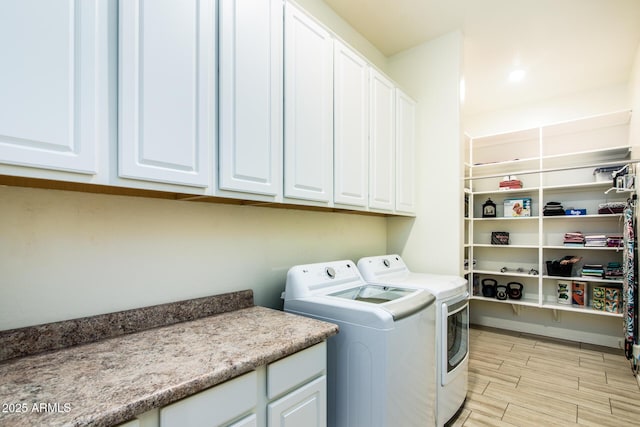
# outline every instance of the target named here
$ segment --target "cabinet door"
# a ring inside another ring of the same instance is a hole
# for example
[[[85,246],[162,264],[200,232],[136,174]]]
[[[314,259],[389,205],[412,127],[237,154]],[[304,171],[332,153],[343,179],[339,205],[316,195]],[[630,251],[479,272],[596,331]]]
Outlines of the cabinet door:
[[[255,411],[257,403],[258,384],[257,373],[253,371],[178,401],[160,409],[160,427],[199,427],[229,425],[230,421],[243,417],[238,422],[237,426],[255,425],[255,414],[248,414],[242,417],[246,412]]]
[[[415,211],[415,102],[400,90],[396,89],[396,187],[395,208],[397,212],[414,213]]]
[[[222,189],[271,195],[282,195],[282,121],[283,73],[282,69],[283,17],[283,2],[276,0],[220,0],[220,81],[219,86],[220,104],[219,185]]]
[[[333,47],[331,34],[294,6],[287,2],[285,13],[285,130],[284,138],[285,150],[285,196],[315,201],[330,202],[333,198]]]
[[[372,68],[370,74],[370,136],[369,207],[392,211],[395,206],[395,109],[395,89],[392,82]]]
[[[326,375],[319,378],[278,400],[268,405],[268,427],[319,427],[326,426]]]
[[[334,202],[363,207],[367,205],[368,188],[369,108],[368,66],[366,61],[343,44],[336,40],[334,44],[334,164],[335,171],[334,196]]]
[[[211,149],[215,132],[215,15],[213,0],[121,0],[119,6],[119,173],[121,177],[195,186],[206,187],[210,180]]]
[[[97,173],[96,144],[102,139],[100,122],[106,121],[107,104],[99,95],[107,83],[106,74],[107,48],[106,44],[108,13],[106,3],[97,1],[83,2],[64,0],[46,1],[22,0],[2,2],[0,16],[0,51],[2,55],[0,86],[0,163],[4,163],[92,174]]]

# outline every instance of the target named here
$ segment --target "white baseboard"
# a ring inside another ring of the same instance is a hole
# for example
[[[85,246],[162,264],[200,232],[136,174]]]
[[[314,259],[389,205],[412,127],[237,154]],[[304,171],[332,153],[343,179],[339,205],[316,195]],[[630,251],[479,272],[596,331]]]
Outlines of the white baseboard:
[[[622,324],[621,318],[562,311],[557,311],[554,316],[553,310],[520,306],[517,315],[509,304],[499,304],[475,300],[470,307],[470,323],[482,326],[490,327],[572,341],[586,343],[620,349],[623,349]]]

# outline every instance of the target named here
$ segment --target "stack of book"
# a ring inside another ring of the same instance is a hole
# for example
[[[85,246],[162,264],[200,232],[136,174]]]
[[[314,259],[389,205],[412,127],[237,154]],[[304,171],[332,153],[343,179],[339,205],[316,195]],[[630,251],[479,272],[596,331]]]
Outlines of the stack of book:
[[[606,279],[617,280],[621,280],[623,277],[623,269],[621,263],[617,262],[609,262],[605,268],[604,277]]]
[[[523,186],[521,181],[516,179],[517,180],[504,180],[500,182],[499,187],[500,190],[523,189]]]
[[[564,234],[564,246],[584,246],[585,242],[585,238],[582,232],[569,232]]]
[[[582,269],[582,276],[585,277],[594,277],[603,278],[605,271],[603,265],[599,264],[585,264]]]
[[[585,238],[585,247],[607,247],[607,236],[603,234],[598,234],[600,235],[586,235]]]
[[[607,247],[622,247],[623,245],[623,236],[621,235],[607,235]]]

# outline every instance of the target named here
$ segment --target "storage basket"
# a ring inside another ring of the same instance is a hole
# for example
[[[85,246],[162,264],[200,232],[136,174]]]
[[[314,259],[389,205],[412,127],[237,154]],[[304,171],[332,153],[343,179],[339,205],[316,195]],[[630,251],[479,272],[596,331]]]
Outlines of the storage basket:
[[[546,261],[547,273],[550,276],[571,277],[575,277],[580,276],[581,263],[582,257],[566,256],[559,260]]]

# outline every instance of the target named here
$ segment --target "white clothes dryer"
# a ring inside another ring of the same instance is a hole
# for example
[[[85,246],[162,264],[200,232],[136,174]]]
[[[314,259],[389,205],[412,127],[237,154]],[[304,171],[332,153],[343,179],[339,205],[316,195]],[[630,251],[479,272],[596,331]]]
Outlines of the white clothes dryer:
[[[437,398],[436,413],[438,426],[443,426],[458,410],[464,402],[468,388],[468,353],[469,319],[468,301],[469,297],[467,280],[462,277],[411,272],[398,254],[361,258],[356,265],[366,281],[408,288],[418,288],[427,290],[434,295],[436,299],[437,384],[436,394]]]
[[[425,426],[435,425],[435,350],[433,344],[435,336],[435,298],[427,290],[370,284],[364,281],[353,261],[346,260],[296,266],[288,271],[285,291],[283,295],[285,311],[334,323],[339,326],[339,333],[327,340],[327,393],[328,425],[339,427],[368,427]],[[432,339],[422,339],[426,335]]]

